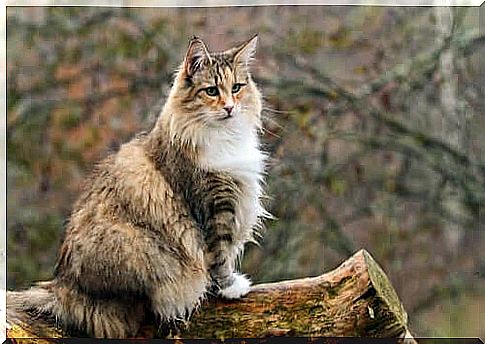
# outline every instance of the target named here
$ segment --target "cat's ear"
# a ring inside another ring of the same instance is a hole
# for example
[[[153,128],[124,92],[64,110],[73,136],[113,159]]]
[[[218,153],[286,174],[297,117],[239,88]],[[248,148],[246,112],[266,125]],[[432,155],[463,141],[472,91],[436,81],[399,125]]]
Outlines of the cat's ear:
[[[247,41],[234,49],[234,61],[237,63],[241,63],[245,65],[249,65],[255,54],[256,50],[257,42],[258,38],[258,34],[256,34],[253,36]]]
[[[194,36],[190,41],[184,60],[184,71],[187,76],[192,76],[200,67],[205,61],[211,61],[209,51],[205,43],[199,38]]]

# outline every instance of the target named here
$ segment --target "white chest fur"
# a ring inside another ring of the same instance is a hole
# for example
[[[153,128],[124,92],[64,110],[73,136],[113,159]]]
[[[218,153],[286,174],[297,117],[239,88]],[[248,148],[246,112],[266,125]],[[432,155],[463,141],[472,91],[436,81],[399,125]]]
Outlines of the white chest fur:
[[[261,185],[263,177],[265,160],[266,156],[259,148],[259,140],[256,131],[254,130],[245,133],[220,131],[213,131],[204,141],[203,149],[199,158],[199,162],[202,167],[214,171],[223,171],[232,175],[241,185],[241,193],[238,206],[236,210],[236,223],[242,230],[238,232],[244,237],[239,238],[244,241],[250,240],[252,233],[251,229],[258,224],[259,218],[265,215],[266,213],[261,204],[260,199],[262,195],[262,189]]]

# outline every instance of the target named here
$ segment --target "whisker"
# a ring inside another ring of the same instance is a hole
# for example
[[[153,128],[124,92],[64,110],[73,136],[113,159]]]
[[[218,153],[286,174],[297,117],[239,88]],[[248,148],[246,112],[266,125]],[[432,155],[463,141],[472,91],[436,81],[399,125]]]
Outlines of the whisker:
[[[262,110],[266,112],[277,114],[290,114],[291,112],[289,111],[277,110],[273,108],[267,107],[263,107]]]
[[[269,134],[274,137],[280,139],[282,139],[280,138],[282,137],[277,134],[263,127],[262,126],[261,131],[262,131]]]
[[[278,123],[279,122],[275,120],[270,117],[265,117],[262,119],[266,122],[270,123],[279,129],[280,129],[284,130],[284,126]]]

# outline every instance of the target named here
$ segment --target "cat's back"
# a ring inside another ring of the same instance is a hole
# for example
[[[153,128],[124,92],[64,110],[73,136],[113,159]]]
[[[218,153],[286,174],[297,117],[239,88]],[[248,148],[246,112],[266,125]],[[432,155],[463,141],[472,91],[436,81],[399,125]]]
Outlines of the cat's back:
[[[138,136],[132,140],[122,145],[116,153],[110,155],[100,163],[86,181],[85,190],[77,202],[69,220],[56,269],[58,277],[66,279],[65,276],[80,276],[82,271],[83,278],[77,282],[85,288],[112,293],[131,292],[144,289],[142,282],[132,283],[126,281],[147,281],[152,278],[157,279],[169,278],[173,280],[186,280],[181,277],[187,273],[181,266],[190,266],[190,271],[196,270],[204,273],[200,233],[193,229],[197,227],[180,193],[174,192],[166,176],[158,167],[147,148],[145,136]],[[155,266],[164,267],[162,273],[149,277],[143,270],[156,271]],[[124,271],[124,275],[104,275],[103,271]],[[206,280],[204,274],[200,279],[205,286]],[[199,262],[196,264],[185,264],[190,261]]]
[[[83,218],[88,217],[89,222],[98,221],[107,222],[112,221],[125,222],[133,224],[143,224],[157,230],[162,230],[171,224],[177,221],[187,213],[181,198],[174,190],[166,175],[160,169],[154,160],[150,151],[147,147],[147,135],[139,135],[130,141],[121,145],[118,151],[111,154],[99,163],[84,184],[84,191],[76,203],[71,222],[80,222],[77,227],[82,227],[82,222],[87,222]],[[159,147],[159,154],[164,156],[163,147]],[[174,163],[171,161],[163,161],[167,164]]]

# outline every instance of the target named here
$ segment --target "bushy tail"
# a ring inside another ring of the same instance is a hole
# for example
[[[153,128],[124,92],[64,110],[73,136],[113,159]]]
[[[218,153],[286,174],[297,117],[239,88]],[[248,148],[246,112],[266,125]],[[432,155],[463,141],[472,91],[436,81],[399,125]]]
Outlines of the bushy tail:
[[[69,332],[81,332],[93,337],[104,338],[125,338],[131,336],[135,336],[144,317],[144,308],[139,305],[113,300],[106,300],[94,299],[74,289],[58,286],[54,281],[42,282],[27,290],[18,292],[7,292],[7,324],[14,324],[21,323],[34,326],[37,318]]]
[[[35,286],[27,290],[18,292],[12,291],[7,291],[7,321],[12,321],[23,318],[27,312],[33,315],[45,315],[47,318],[55,307],[56,298],[52,290],[52,281],[47,282],[40,282]]]
[[[52,283],[51,281],[48,282],[42,282],[28,290],[22,291],[7,291],[6,298],[6,312],[7,328],[11,330],[14,328],[13,336],[18,335],[23,336],[33,334],[40,336],[50,336],[49,333],[54,333],[55,323],[55,317],[52,312],[55,306],[56,300],[55,296],[51,289]]]

